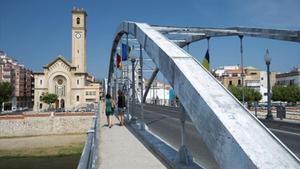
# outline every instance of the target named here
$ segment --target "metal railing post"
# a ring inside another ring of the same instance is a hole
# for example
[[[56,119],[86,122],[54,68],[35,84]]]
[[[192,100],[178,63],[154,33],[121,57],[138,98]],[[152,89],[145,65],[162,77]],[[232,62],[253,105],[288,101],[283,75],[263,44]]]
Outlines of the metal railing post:
[[[178,153],[178,158],[179,162],[185,164],[185,165],[189,165],[193,163],[193,158],[186,145],[185,134],[185,124],[186,116],[186,112],[182,104],[180,102],[181,115],[180,119],[181,123],[181,146]]]
[[[136,113],[135,112],[135,63],[136,59],[135,58],[131,58],[132,66],[132,114]]]

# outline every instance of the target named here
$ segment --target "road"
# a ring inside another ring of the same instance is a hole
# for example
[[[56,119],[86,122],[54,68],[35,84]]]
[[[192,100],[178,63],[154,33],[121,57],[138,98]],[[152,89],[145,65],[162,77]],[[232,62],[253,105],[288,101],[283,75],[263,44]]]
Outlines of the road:
[[[154,133],[160,137],[176,149],[178,149],[180,145],[180,112],[178,108],[169,107],[152,105],[144,105],[144,113],[145,121],[150,130]],[[187,145],[197,163],[204,168],[210,169],[214,169],[219,168],[217,163],[202,140],[196,129],[189,118],[187,118],[186,125],[186,139]],[[297,133],[292,130],[290,131],[282,130],[278,125],[275,129],[270,128],[271,131],[299,157],[300,157],[300,133]],[[136,111],[132,114],[140,120],[140,107],[136,105]]]

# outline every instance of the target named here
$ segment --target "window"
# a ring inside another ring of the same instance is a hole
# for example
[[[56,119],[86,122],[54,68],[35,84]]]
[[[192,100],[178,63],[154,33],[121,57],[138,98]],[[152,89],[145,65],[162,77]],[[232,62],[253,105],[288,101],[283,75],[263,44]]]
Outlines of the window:
[[[39,108],[42,109],[42,103],[40,103]]]
[[[78,25],[79,23],[80,25],[80,18],[78,16],[76,20]]]
[[[77,85],[79,85],[79,80],[77,80]]]
[[[79,96],[76,96],[76,100],[78,103],[79,99]]]
[[[241,85],[241,80],[238,80],[238,85]]]
[[[40,101],[42,101],[42,96],[40,96]]]
[[[40,85],[42,85],[42,80],[40,80]]]
[[[229,83],[230,87],[232,85],[232,81],[230,79]]]
[[[263,76],[262,78],[261,76],[261,80],[264,80]]]

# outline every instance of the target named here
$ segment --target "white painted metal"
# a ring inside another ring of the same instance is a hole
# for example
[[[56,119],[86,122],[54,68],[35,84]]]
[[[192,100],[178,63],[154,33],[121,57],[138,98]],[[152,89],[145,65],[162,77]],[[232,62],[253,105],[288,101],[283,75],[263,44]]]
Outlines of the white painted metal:
[[[174,89],[182,104],[192,120],[193,123],[217,161],[222,168],[299,168],[300,164],[299,159],[273,134],[256,118],[221,84],[196,60],[190,55],[170,40],[164,36],[154,28],[144,23],[124,22],[119,27],[113,43],[110,61],[110,69],[115,54],[117,45],[120,39],[125,32],[134,36],[143,47],[145,51]],[[215,34],[220,36],[239,35],[245,36],[252,35],[262,37],[283,39],[290,35],[270,36],[263,32],[259,36],[259,31],[250,33],[234,30],[225,30]],[[109,80],[113,70],[109,70]],[[298,33],[298,42],[300,39]],[[176,30],[176,28],[171,29]]]

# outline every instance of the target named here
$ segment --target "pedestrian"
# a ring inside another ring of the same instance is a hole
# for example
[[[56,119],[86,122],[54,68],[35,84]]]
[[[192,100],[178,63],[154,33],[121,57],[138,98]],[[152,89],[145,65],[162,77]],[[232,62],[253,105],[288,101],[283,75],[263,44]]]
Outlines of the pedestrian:
[[[105,105],[105,113],[107,117],[107,124],[110,129],[112,126],[112,121],[111,116],[113,115],[114,111],[114,109],[115,105],[113,100],[110,95],[111,94],[107,94],[106,96]]]
[[[124,115],[126,107],[125,98],[125,97],[122,91],[120,90],[118,90],[118,98],[117,102],[118,110],[118,118],[120,122],[120,126],[123,126],[124,124]]]

